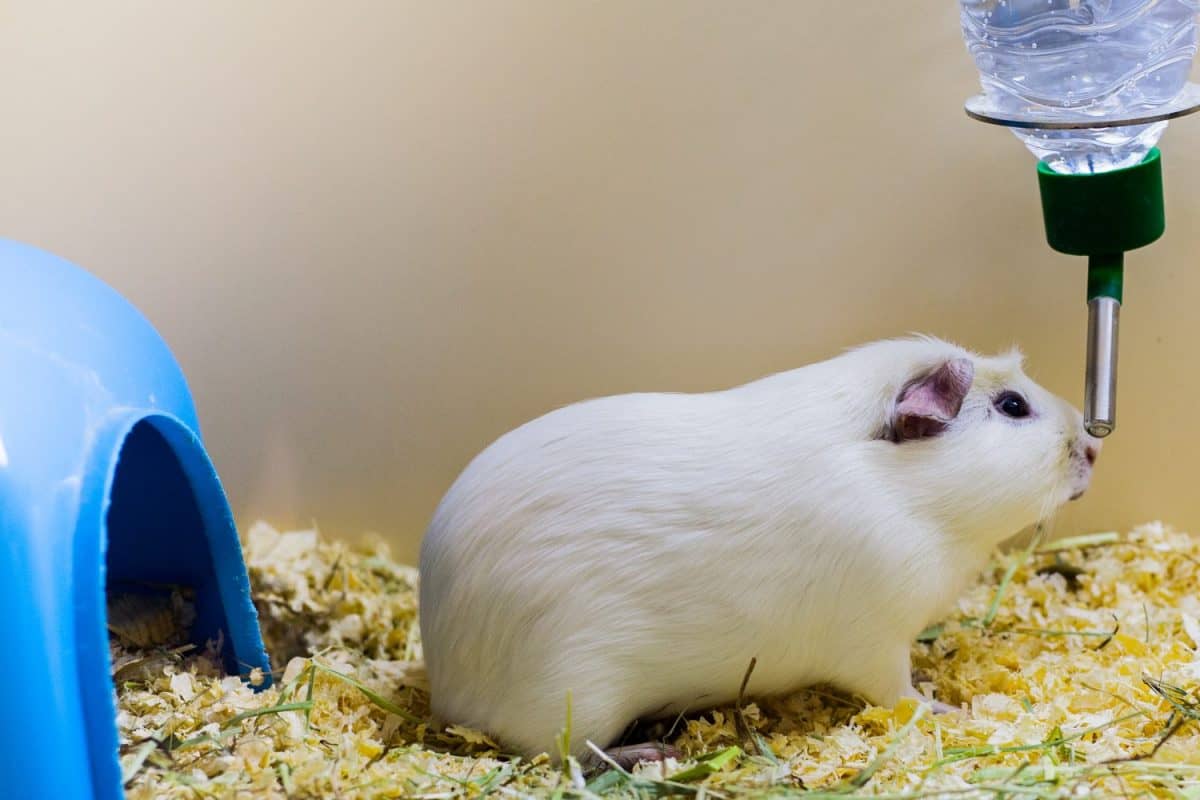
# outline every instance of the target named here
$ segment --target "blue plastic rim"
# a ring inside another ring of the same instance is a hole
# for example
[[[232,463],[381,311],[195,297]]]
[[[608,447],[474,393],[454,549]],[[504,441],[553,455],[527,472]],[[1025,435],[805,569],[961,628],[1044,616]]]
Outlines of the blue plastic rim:
[[[246,675],[257,666],[269,674],[256,620],[250,600],[250,588],[242,564],[237,532],[216,474],[197,437],[173,416],[152,414],[132,422],[116,450],[91,472],[98,485],[84,495],[101,500],[99,505],[84,503],[75,537],[75,573],[78,579],[76,614],[79,675],[85,725],[96,786],[120,785],[117,732],[114,723],[116,712],[107,632],[106,591],[124,584],[174,584],[193,589],[196,618],[189,633],[192,644],[202,647],[209,641],[221,641],[225,672]],[[229,614],[227,609],[242,609],[242,614]]]
[[[10,692],[0,709],[0,791],[6,797],[119,798],[123,795],[105,603],[108,586],[127,583],[180,584],[193,589],[197,617],[189,635],[198,646],[219,639],[226,672],[245,676],[256,667],[270,676],[234,522],[221,484],[201,440],[194,406],[182,372],[162,339],[134,308],[105,284],[63,260],[30,247],[0,240],[0,543],[0,608],[6,612],[8,653],[0,662],[0,681]]]

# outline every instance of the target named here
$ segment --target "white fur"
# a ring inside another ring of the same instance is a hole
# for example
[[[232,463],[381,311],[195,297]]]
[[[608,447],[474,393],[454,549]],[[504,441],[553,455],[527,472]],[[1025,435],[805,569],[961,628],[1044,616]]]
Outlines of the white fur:
[[[440,503],[421,547],[421,625],[434,712],[442,719],[483,729],[526,754],[553,751],[573,696],[573,754],[585,755],[587,740],[607,747],[634,718],[699,709],[733,700],[751,657],[758,657],[750,692],[764,696],[827,681],[888,706],[911,692],[909,647],[917,632],[948,609],[999,542],[1041,518],[1086,486],[1091,472],[1082,448],[1100,444],[1083,432],[1080,414],[1023,375],[1018,354],[986,359],[934,338],[877,342],[826,361],[726,390],[701,394],[633,394],[591,400],[554,411],[503,436],[473,460]],[[956,420],[939,436],[896,444],[882,437],[903,386],[950,359],[967,357],[975,364],[974,382]],[[1001,389],[1017,389],[1029,399],[1034,415],[1021,421],[999,415],[992,402]]]

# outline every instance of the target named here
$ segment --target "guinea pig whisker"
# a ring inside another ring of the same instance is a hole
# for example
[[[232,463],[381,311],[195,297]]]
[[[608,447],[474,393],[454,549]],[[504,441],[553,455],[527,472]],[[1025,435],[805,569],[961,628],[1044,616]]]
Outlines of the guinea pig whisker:
[[[1066,482],[1064,478],[1057,479],[1050,490],[1044,497],[1042,503],[1042,508],[1039,514],[1039,526],[1043,531],[1046,539],[1052,539],[1058,517],[1058,509],[1061,507],[1057,500]]]

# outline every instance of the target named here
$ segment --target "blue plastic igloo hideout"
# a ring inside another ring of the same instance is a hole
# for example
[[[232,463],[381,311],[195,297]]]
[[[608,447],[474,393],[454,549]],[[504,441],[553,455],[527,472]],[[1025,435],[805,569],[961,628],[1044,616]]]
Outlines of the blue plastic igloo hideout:
[[[0,239],[0,605],[6,621],[0,665],[0,794],[14,798],[120,798],[122,793],[105,593],[116,585],[181,585],[191,588],[196,612],[189,638],[199,646],[219,639],[226,671],[245,676],[256,667],[270,674],[235,526],[222,486],[202,444],[194,405],[181,370],[161,337],[138,311],[107,285],[66,261],[31,247]]]

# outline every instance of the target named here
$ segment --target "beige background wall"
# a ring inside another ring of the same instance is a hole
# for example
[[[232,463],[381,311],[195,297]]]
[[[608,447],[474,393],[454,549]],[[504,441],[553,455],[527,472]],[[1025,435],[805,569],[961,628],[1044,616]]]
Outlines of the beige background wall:
[[[977,87],[951,0],[799,0],[739,3],[528,0],[524,2],[0,2],[0,233],[56,251],[98,273],[144,309],[175,349],[193,385],[210,449],[243,522],[263,514],[283,525],[314,520],[339,535],[379,530],[410,558],[434,504],[466,461],[494,437],[532,416],[579,398],[638,389],[699,390],[724,386],[816,359],[863,340],[921,329],[986,349],[1021,343],[1035,377],[1078,403],[1082,392],[1084,266],[1043,243],[1032,157],[1008,133],[967,120],[960,104]],[[1200,119],[1175,123],[1164,140],[1170,230],[1164,241],[1134,256],[1124,315],[1120,432],[1109,442],[1093,493],[1060,521],[1061,530],[1121,526],[1155,517],[1196,526],[1200,510],[1194,467],[1200,420],[1194,410],[1200,235]]]

